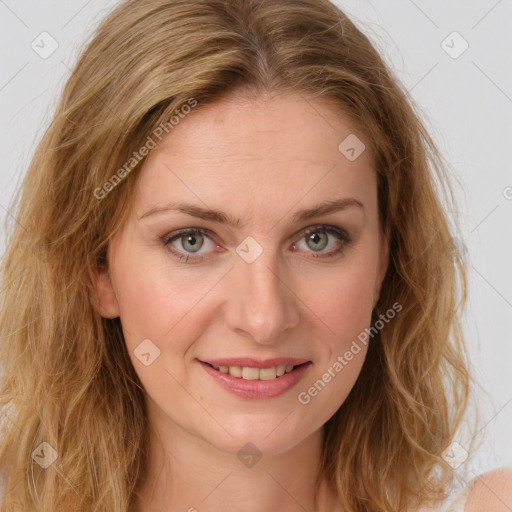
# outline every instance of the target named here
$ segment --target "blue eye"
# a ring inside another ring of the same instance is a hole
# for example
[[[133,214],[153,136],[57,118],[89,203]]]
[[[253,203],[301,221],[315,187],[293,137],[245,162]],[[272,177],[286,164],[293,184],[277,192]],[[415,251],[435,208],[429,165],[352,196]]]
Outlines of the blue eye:
[[[342,253],[346,245],[350,243],[351,239],[346,231],[333,226],[320,225],[307,228],[300,233],[298,241],[292,244],[292,249],[295,253],[299,244],[304,241],[306,245],[305,252],[312,252],[311,256],[315,259],[333,257]],[[209,231],[201,228],[187,228],[174,232],[161,238],[163,244],[173,256],[181,262],[199,263],[204,261],[204,252],[199,252],[205,245],[206,240],[210,242],[212,250],[219,246],[211,239]],[[323,251],[328,247],[331,237],[335,237],[334,248],[329,251]]]

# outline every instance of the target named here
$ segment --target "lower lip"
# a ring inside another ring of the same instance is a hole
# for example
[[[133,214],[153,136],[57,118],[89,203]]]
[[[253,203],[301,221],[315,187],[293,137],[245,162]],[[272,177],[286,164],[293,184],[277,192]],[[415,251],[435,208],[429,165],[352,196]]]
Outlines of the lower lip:
[[[299,382],[308,370],[312,363],[309,362],[299,366],[290,372],[283,375],[272,380],[248,380],[241,378],[234,377],[216,370],[208,364],[201,361],[199,361],[201,365],[209,375],[210,375],[225,389],[241,397],[251,399],[266,399],[276,397],[283,394]]]

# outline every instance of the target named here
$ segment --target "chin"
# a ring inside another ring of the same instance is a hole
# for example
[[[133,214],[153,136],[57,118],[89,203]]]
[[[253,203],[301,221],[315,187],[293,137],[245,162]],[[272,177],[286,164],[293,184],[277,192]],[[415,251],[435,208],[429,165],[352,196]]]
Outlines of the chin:
[[[240,457],[246,453],[251,454],[252,451],[265,456],[269,456],[278,455],[287,451],[299,444],[314,432],[293,429],[291,414],[288,418],[286,414],[276,417],[267,417],[265,420],[259,421],[253,418],[239,421],[231,425],[226,424],[224,427],[229,434],[223,431],[214,438],[207,438],[207,441],[211,444],[224,451],[231,453]],[[289,420],[291,424],[285,425]]]

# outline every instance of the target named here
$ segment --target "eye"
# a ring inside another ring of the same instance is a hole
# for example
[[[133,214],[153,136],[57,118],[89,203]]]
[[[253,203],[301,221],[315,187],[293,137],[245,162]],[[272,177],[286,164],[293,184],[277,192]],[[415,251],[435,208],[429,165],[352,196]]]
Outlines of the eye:
[[[298,248],[310,253],[313,258],[326,258],[335,256],[342,253],[346,245],[350,243],[351,239],[346,231],[333,226],[320,225],[308,228],[299,233],[300,239],[292,244],[292,251],[296,252]],[[208,253],[208,242],[211,250],[220,247],[212,241],[210,231],[200,228],[186,228],[160,238],[162,242],[171,253],[175,257],[181,262],[189,262],[198,263],[205,260],[204,254]],[[338,242],[334,242],[334,247],[329,251],[324,251],[330,244],[330,238],[334,236]],[[300,246],[302,241],[305,243],[305,248]],[[200,252],[205,246],[206,250]]]
[[[200,228],[187,228],[162,238],[162,242],[168,247],[169,251],[181,261],[188,261],[190,258],[195,259],[195,254],[203,254],[199,252],[204,245],[209,246],[205,243],[206,239],[210,242],[211,248],[215,248],[216,244],[210,239],[208,231]],[[202,261],[202,256],[198,259]],[[172,249],[173,246],[177,250]]]
[[[298,243],[294,243],[293,246],[294,249],[304,241],[307,253],[309,248],[313,253],[318,253],[311,255],[315,258],[333,257],[339,254],[344,250],[346,245],[350,243],[351,239],[346,231],[333,226],[320,225],[311,227],[302,232],[302,237]],[[329,251],[323,251],[329,246],[329,237],[334,235],[339,242],[334,242],[334,248]]]

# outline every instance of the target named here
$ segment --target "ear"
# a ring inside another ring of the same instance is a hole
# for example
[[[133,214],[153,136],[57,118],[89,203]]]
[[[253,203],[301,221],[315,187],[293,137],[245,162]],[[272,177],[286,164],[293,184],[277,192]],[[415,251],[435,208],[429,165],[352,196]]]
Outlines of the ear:
[[[377,276],[375,284],[374,295],[374,307],[377,305],[380,295],[382,284],[384,280],[389,264],[389,249],[391,238],[391,236],[389,228],[386,228],[385,232],[381,232],[380,240],[379,259],[377,272]]]
[[[120,316],[118,301],[111,281],[108,269],[108,263],[100,263],[92,272],[90,288],[92,303],[95,310],[104,318],[116,318]]]

